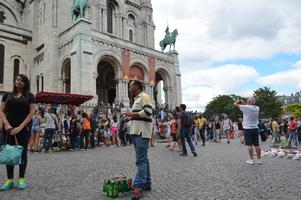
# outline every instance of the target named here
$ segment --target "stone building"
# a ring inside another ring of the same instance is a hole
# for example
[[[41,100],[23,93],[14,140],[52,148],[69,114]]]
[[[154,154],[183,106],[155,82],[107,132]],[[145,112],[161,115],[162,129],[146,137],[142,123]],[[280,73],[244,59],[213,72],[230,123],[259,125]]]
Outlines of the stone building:
[[[94,96],[93,102],[122,103],[128,105],[129,101],[128,84],[131,79],[138,79],[145,82],[145,90],[156,101],[161,92],[156,85],[163,82],[163,88],[166,103],[171,107],[181,103],[181,76],[179,68],[178,54],[175,50],[165,53],[155,50],[154,37],[155,25],[153,21],[153,12],[151,0],[87,0],[87,6],[85,12],[85,16],[72,19],[72,5],[76,0],[0,0],[0,89],[1,95],[7,91],[11,91],[16,74],[21,73],[27,74],[31,82],[31,92],[36,93],[41,91],[48,92],[55,92],[85,94]]]
[[[301,91],[298,91],[300,92],[296,92],[294,95],[293,93],[289,96],[284,96],[286,95],[281,96],[277,96],[277,98],[283,105],[287,105],[292,104],[301,103]]]

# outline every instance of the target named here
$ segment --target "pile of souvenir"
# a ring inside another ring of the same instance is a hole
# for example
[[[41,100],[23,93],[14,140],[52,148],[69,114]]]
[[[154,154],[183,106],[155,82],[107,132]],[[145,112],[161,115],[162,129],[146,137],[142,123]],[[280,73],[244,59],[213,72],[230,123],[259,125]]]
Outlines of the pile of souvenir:
[[[261,154],[263,157],[267,156],[271,158],[274,157],[279,158],[290,159],[297,160],[301,160],[301,155],[300,151],[296,150],[288,149],[284,149],[278,148],[280,149],[273,149],[266,151],[262,151]]]
[[[105,180],[103,186],[103,191],[106,196],[112,198],[117,198],[119,194],[123,194],[123,195],[131,191],[132,187],[132,179],[129,179],[124,176],[117,176],[114,178],[109,180]]]

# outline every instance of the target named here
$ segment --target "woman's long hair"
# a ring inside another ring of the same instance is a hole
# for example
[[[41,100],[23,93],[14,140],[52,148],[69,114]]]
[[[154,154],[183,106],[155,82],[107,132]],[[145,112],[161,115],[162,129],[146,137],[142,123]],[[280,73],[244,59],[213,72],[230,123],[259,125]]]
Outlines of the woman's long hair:
[[[21,77],[21,78],[24,83],[24,87],[22,93],[23,96],[25,96],[26,102],[26,104],[28,104],[28,100],[30,92],[30,84],[29,80],[27,76],[23,74],[18,74],[16,77],[16,78]],[[13,92],[8,95],[8,99],[11,99],[15,96],[13,95],[17,95],[17,89],[15,84],[14,82]]]
[[[21,77],[24,83],[24,87],[22,92],[23,94],[23,95],[28,97],[30,92],[30,84],[29,80],[27,76],[23,74],[18,74],[17,77]],[[17,89],[15,83],[13,89],[13,94],[16,95],[17,93]]]

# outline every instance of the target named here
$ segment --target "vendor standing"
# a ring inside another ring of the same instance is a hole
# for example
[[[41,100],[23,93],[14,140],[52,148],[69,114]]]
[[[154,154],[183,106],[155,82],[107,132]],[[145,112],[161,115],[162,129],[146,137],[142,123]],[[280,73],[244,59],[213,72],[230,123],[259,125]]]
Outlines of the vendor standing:
[[[132,112],[125,113],[125,120],[127,121],[131,120],[130,133],[135,150],[136,160],[136,166],[137,170],[134,182],[131,200],[137,200],[143,197],[143,191],[150,191],[151,189],[150,167],[149,162],[148,155],[149,141],[151,137],[152,131],[152,115],[153,107],[151,97],[143,91],[143,82],[136,80],[132,80],[129,86],[129,90],[131,94],[135,96],[134,101],[132,108]]]

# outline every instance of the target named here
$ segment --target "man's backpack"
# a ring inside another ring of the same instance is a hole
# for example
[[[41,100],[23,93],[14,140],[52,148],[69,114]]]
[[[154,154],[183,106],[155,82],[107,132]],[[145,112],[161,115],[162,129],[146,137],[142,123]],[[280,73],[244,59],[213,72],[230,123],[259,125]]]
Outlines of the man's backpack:
[[[184,127],[189,128],[192,126],[193,122],[193,118],[191,114],[187,112],[184,112],[183,123],[182,123]]]

